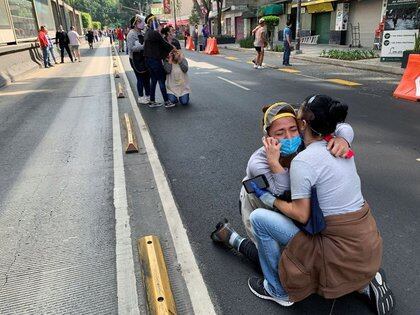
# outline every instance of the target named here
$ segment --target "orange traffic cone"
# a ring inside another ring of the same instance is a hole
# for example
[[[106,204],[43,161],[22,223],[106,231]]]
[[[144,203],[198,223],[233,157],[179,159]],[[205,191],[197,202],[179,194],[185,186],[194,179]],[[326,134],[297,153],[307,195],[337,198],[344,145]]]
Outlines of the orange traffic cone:
[[[218,54],[219,54],[219,52],[217,44],[217,39],[215,38],[211,38],[207,53],[211,55]]]
[[[186,49],[189,50],[195,51],[193,50],[195,50],[195,46],[191,36],[188,36],[187,39]]]
[[[412,101],[420,101],[420,54],[410,54],[407,66],[405,70],[402,78],[398,86],[393,94],[394,97],[399,98],[406,99]]]

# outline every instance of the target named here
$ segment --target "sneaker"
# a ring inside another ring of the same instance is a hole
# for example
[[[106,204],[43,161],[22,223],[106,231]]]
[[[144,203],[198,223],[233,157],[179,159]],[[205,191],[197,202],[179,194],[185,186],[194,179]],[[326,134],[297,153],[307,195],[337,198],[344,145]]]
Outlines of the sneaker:
[[[141,97],[138,97],[138,103],[141,104],[147,104],[148,102],[147,103],[144,96]]]
[[[150,102],[150,96],[146,96],[148,95],[144,96],[145,102],[145,104],[149,104]]]
[[[171,102],[172,101],[166,101],[164,105],[166,109],[167,108],[171,108],[175,106],[176,106],[176,104]]]
[[[50,67],[54,67],[54,65],[52,64],[47,65]]]
[[[231,247],[229,243],[229,240],[234,230],[232,229],[230,224],[227,219],[224,219],[224,220],[217,223],[216,228],[211,234],[210,236],[213,241],[217,243],[223,243],[230,246]]]
[[[264,286],[264,280],[263,278],[255,277],[250,277],[248,280],[248,284],[249,288],[251,291],[253,293],[258,297],[262,299],[269,300],[273,301],[283,306],[288,307],[294,304],[294,302],[292,302],[287,299],[283,299],[271,296],[265,289]]]
[[[154,101],[150,101],[149,105],[148,103],[149,108],[153,108],[162,106],[163,104],[159,102]]]
[[[254,64],[253,68],[254,66],[254,69],[258,69],[258,65]]]
[[[376,311],[376,314],[381,315],[390,314],[393,312],[395,305],[395,299],[390,289],[387,285],[384,270],[380,269],[372,280],[369,285],[370,289],[370,300],[372,305]]]
[[[264,69],[265,67],[261,65],[262,66],[258,66],[258,69]]]

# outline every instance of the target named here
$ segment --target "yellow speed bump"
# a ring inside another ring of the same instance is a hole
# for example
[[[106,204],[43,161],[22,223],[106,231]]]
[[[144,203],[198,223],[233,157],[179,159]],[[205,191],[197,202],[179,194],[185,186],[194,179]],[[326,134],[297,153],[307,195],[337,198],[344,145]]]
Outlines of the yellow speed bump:
[[[177,314],[176,308],[170,285],[166,266],[163,255],[162,249],[159,240],[157,236],[150,235],[138,239],[138,250],[143,273],[143,277],[146,288],[149,310],[153,314]]]
[[[126,127],[127,133],[127,142],[126,153],[131,153],[138,152],[138,147],[137,143],[136,138],[133,131],[131,121],[129,116],[126,112],[124,115],[124,119]]]
[[[347,86],[353,87],[357,86],[361,86],[362,84],[355,82],[345,80],[341,79],[337,79],[333,78],[335,79],[328,79],[324,80],[326,81],[337,84]]]
[[[296,69],[290,68],[279,68],[278,70],[283,72],[292,73],[300,73],[300,71]]]
[[[121,98],[125,98],[124,91],[123,87],[121,83],[118,83],[118,89],[117,87],[118,92],[118,96],[116,97]]]

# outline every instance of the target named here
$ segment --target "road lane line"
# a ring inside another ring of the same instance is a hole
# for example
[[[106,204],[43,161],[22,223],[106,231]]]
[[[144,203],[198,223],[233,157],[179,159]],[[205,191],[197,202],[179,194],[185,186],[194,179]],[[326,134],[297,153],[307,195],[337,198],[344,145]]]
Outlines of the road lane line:
[[[325,81],[338,84],[341,85],[353,87],[356,86],[361,86],[362,84],[355,82],[350,81],[336,78],[332,79],[325,79]]]
[[[116,254],[117,293],[118,301],[118,315],[129,314],[135,315],[140,314],[138,304],[138,298],[134,268],[134,264],[131,237],[130,218],[128,214],[128,207],[126,189],[126,184],[124,167],[122,142],[121,137],[120,124],[115,84],[115,80],[113,74],[113,65],[111,49],[110,47],[110,69],[109,73],[111,88],[112,116],[113,132],[114,189],[113,193],[115,212]]]
[[[236,83],[225,78],[218,76],[216,77],[218,78],[229,83],[238,87],[245,90],[249,91],[250,89]]]
[[[142,117],[125,71],[121,73],[127,89],[127,93],[142,137],[156,183],[160,197],[174,245],[178,261],[180,265],[183,278],[185,279],[192,305],[195,314],[200,315],[215,315],[216,313],[203,278],[198,266],[183,223],[180,216],[179,211],[173,196],[161,162],[153,142],[147,125]],[[120,58],[117,58],[122,70],[123,68]]]
[[[279,68],[276,70],[288,73],[300,73],[300,71],[295,69],[289,68]]]
[[[230,60],[235,61],[239,59],[239,58],[232,56],[228,56],[224,58]]]

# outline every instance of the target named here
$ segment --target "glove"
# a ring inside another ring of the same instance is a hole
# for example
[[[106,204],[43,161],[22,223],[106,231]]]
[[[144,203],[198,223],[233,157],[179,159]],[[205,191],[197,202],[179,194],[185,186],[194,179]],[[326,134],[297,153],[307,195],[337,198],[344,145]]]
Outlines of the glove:
[[[271,208],[275,207],[274,206],[274,203],[276,199],[276,197],[274,196],[268,191],[264,189],[259,188],[254,182],[251,182],[251,186],[254,190],[255,195],[266,205]]]

